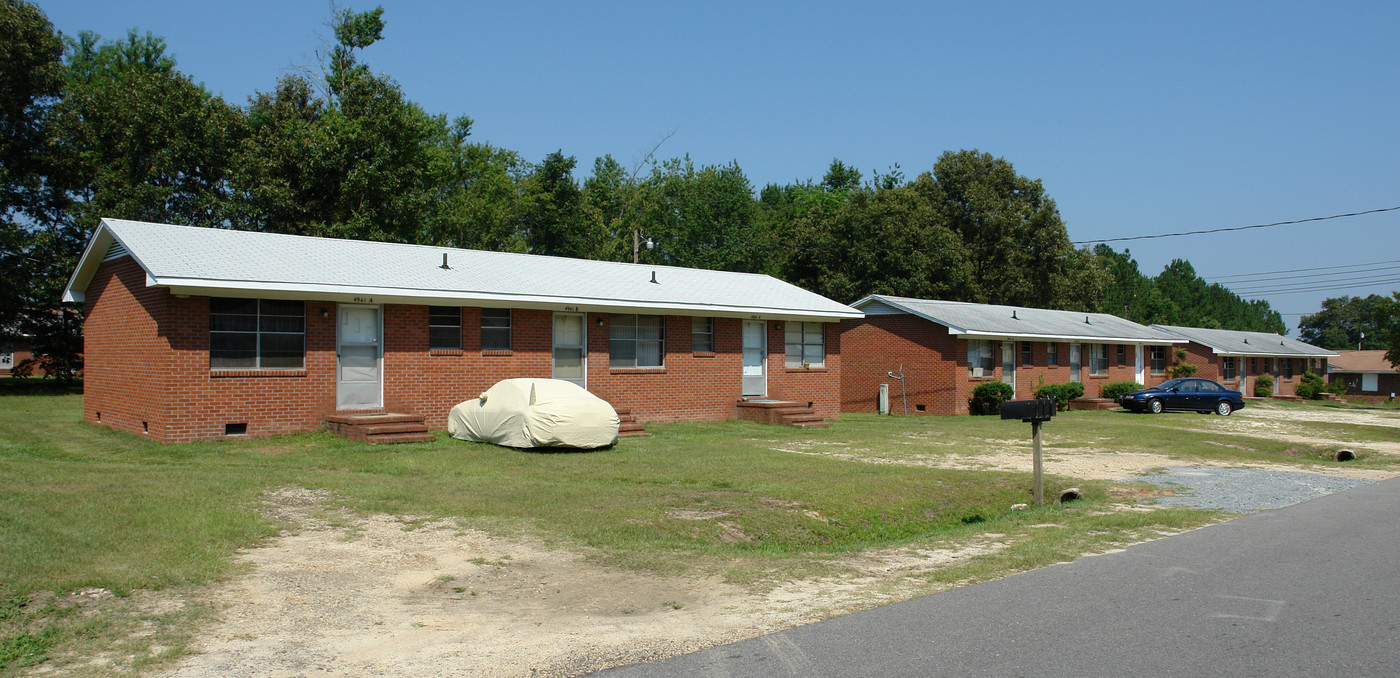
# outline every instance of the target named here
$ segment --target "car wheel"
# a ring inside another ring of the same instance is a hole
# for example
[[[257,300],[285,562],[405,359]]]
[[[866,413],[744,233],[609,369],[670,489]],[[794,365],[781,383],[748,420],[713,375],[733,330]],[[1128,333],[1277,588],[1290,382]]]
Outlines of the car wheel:
[[[1159,399],[1152,399],[1148,405],[1148,410],[1154,414],[1160,414],[1164,408],[1162,401]]]
[[[1221,416],[1229,416],[1233,410],[1231,403],[1227,401],[1221,401],[1216,405],[1215,412]]]

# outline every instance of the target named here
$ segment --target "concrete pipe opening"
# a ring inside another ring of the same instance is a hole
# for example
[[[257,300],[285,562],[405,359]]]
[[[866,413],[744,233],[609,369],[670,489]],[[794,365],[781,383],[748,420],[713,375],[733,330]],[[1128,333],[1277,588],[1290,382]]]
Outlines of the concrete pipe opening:
[[[1066,503],[1080,499],[1081,495],[1079,488],[1069,488],[1062,491],[1059,496],[1059,503]]]

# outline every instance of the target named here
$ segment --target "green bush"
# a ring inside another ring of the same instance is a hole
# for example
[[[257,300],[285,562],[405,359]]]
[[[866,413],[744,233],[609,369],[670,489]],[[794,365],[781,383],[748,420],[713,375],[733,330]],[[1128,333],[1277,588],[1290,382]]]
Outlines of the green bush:
[[[1336,379],[1326,385],[1325,390],[1338,396],[1343,396],[1347,394],[1348,390],[1346,379]]]
[[[1137,382],[1127,381],[1121,381],[1104,384],[1101,389],[1100,397],[1115,400],[1120,396],[1137,390],[1141,390],[1145,387]]]
[[[1273,393],[1274,381],[1271,375],[1266,373],[1260,375],[1256,378],[1253,393],[1253,397],[1271,397]]]
[[[995,381],[982,383],[975,388],[969,403],[972,414],[981,414],[985,415],[1000,414],[1000,404],[1014,397],[1014,392],[1011,386],[1002,382]]]
[[[1084,386],[1082,382],[1068,382],[1070,383],[1045,385],[1036,389],[1035,394],[1036,398],[1054,398],[1057,402],[1057,410],[1067,410],[1069,403],[1072,399],[1084,396]]]
[[[1320,376],[1310,371],[1305,371],[1301,376],[1298,384],[1294,390],[1296,395],[1305,399],[1314,400],[1318,400],[1323,398],[1326,392],[1326,385],[1323,381]]]

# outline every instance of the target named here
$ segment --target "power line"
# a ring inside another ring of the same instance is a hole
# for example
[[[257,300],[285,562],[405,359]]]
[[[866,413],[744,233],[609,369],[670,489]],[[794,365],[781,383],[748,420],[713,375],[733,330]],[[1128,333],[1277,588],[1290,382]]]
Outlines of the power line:
[[[1136,236],[1080,241],[1072,241],[1072,245],[1083,245],[1175,237],[1268,228],[1280,226],[1339,219],[1400,210],[1400,206],[1391,207],[1334,215],[1235,227],[1230,227],[1183,232]]]
[[[1310,287],[1300,287],[1284,286],[1242,291],[1230,290],[1240,296],[1248,295],[1252,296],[1267,295],[1273,295],[1340,290],[1351,289],[1389,284],[1400,284],[1400,277],[1376,279],[1352,283],[1329,284]]]
[[[1234,282],[1254,282],[1247,278],[1258,278],[1258,280],[1279,279],[1285,279],[1291,276],[1285,276],[1281,278],[1263,278],[1259,277],[1278,274],[1359,268],[1400,263],[1400,260],[1383,261],[1358,264],[1268,271],[1263,272],[1210,277],[1202,276],[1205,281],[1216,282],[1238,279]],[[1299,277],[1319,277],[1317,276],[1295,276]],[[1329,274],[1318,274],[1319,276]]]

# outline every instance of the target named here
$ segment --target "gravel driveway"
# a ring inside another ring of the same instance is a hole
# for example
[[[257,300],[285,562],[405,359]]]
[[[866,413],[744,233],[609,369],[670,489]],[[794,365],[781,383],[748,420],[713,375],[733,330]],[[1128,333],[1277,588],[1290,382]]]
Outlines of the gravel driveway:
[[[1278,508],[1373,482],[1372,479],[1337,477],[1316,473],[1208,466],[1172,466],[1161,472],[1136,477],[1132,479],[1172,489],[1178,494],[1157,499],[1158,505],[1213,509],[1242,514]]]

